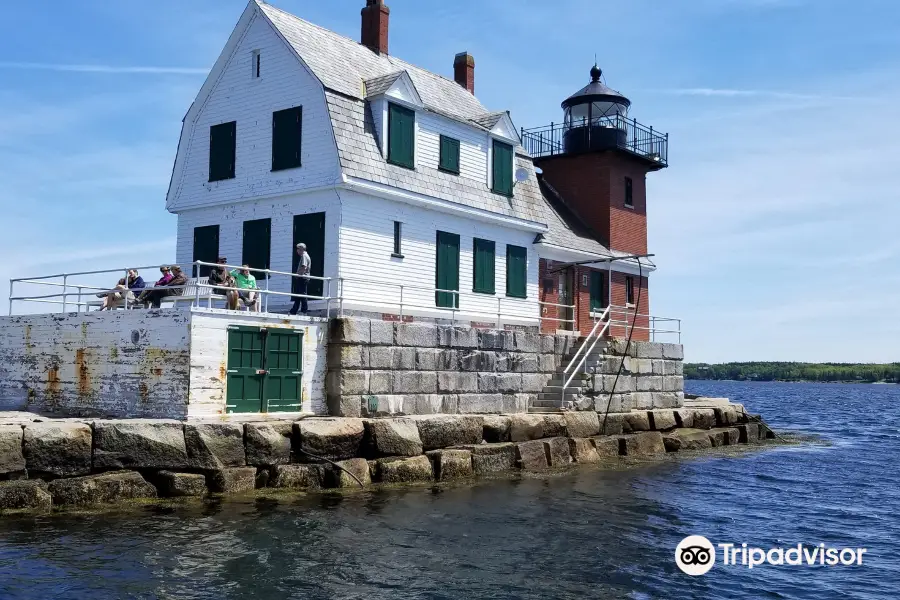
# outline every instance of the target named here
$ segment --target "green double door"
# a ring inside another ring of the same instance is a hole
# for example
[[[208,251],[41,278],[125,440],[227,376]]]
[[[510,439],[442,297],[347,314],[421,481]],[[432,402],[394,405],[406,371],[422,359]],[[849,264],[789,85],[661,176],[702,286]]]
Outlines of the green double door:
[[[302,362],[302,332],[295,330],[241,326],[231,326],[228,330],[228,346],[226,396],[226,411],[230,413],[299,412],[301,404]]]

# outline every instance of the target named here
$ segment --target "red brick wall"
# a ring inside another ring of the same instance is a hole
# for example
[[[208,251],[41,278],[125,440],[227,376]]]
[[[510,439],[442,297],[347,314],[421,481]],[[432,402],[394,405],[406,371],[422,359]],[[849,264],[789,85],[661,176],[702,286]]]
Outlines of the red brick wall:
[[[587,335],[595,325],[590,315],[590,272],[595,269],[582,265],[572,266],[576,274],[573,293],[574,298],[576,326],[581,335]],[[559,304],[558,286],[562,271],[553,269],[561,264],[542,258],[539,263],[540,285],[540,301]],[[561,309],[551,306],[543,306],[541,333],[553,333],[557,330],[566,328],[566,324],[549,319],[559,317]],[[614,306],[624,307],[626,303],[626,274],[613,272],[612,301]],[[647,277],[640,278],[634,274],[634,295],[637,302],[639,288],[641,288],[640,305],[640,315],[649,314],[649,297]],[[651,337],[646,329],[636,329],[632,339],[646,341]],[[615,337],[625,337],[625,328],[621,326],[613,326],[610,333]],[[641,316],[636,321],[637,327],[649,327],[649,317]],[[625,320],[625,314],[620,312],[612,316],[617,320]],[[599,269],[605,279],[608,274],[605,270]],[[604,291],[608,293],[607,281],[604,281]],[[630,326],[633,316],[629,314],[628,321]],[[544,286],[545,281],[553,285]]]
[[[557,190],[564,199],[599,237],[600,241],[612,249],[639,254],[647,253],[646,196],[646,169],[644,165],[619,153],[606,152],[580,155],[550,157],[536,160],[535,164],[542,169],[545,180]],[[625,177],[631,177],[633,184],[632,192],[633,208],[625,208]]]

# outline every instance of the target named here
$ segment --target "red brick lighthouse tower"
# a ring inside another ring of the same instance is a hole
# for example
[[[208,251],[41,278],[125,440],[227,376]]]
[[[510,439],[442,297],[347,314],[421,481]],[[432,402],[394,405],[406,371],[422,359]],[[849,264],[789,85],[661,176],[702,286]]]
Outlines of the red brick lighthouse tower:
[[[629,117],[630,100],[601,81],[602,71],[596,65],[590,71],[591,83],[563,101],[564,123],[523,132],[523,142],[541,171],[546,194],[551,195],[582,228],[582,235],[602,244],[614,257],[648,254],[646,174],[667,167],[668,136]],[[648,278],[635,271],[636,260],[619,260],[605,265],[590,262],[589,257],[580,259],[574,254],[561,261],[541,258],[542,279],[555,273],[559,286],[542,285],[541,291],[550,302],[555,294],[561,304],[574,304],[574,328],[585,334],[593,324],[592,317],[609,303],[624,310],[614,318],[624,318],[624,311],[633,307],[640,291],[637,326],[633,339],[647,339],[650,332],[640,327],[648,327],[649,303]],[[612,335],[621,335],[623,331],[613,328]]]

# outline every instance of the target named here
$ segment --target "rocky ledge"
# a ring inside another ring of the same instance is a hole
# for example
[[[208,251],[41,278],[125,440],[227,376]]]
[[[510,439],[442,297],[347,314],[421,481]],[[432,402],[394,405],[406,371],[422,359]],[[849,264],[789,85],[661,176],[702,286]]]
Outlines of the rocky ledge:
[[[438,415],[392,418],[307,418],[297,421],[187,423],[163,420],[46,420],[34,417],[0,427],[0,512],[103,505],[127,500],[248,493],[260,488],[314,490],[386,484],[430,483],[519,472],[542,472],[575,464],[614,463],[628,457],[651,457],[673,452],[705,450],[721,446],[758,443],[775,435],[758,417],[747,415],[740,405],[725,404],[711,408],[686,408],[603,414],[588,411],[551,414],[480,415]]]

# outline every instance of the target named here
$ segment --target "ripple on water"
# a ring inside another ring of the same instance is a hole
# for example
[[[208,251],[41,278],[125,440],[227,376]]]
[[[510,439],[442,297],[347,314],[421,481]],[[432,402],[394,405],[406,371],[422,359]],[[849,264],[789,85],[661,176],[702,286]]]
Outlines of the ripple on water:
[[[341,497],[291,497],[149,509],[137,513],[5,519],[0,522],[0,598],[443,598],[862,598],[893,598],[900,569],[895,553],[900,527],[895,512],[900,503],[900,483],[896,469],[900,387],[689,382],[689,391],[733,398],[764,417],[779,433],[789,425],[802,433],[785,437],[802,443],[756,452],[665,462],[622,471],[580,470],[555,478],[489,481],[456,487],[360,492]],[[866,565],[854,568],[716,567],[706,576],[690,579],[674,567],[674,545],[691,533],[705,535],[713,541],[769,547],[821,543],[868,548]]]

